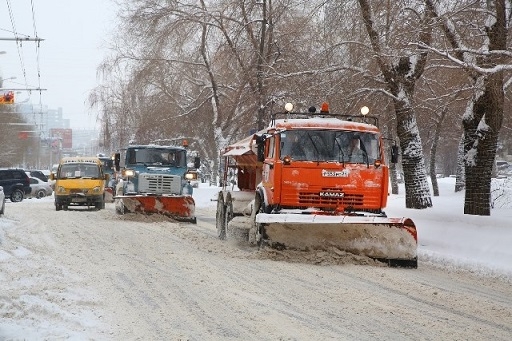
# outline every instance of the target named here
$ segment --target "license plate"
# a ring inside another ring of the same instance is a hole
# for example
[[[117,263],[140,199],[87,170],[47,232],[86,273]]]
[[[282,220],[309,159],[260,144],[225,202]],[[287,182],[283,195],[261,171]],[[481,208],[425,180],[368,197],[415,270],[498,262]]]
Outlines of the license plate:
[[[88,200],[85,198],[72,198],[72,202],[79,203],[85,202]]]

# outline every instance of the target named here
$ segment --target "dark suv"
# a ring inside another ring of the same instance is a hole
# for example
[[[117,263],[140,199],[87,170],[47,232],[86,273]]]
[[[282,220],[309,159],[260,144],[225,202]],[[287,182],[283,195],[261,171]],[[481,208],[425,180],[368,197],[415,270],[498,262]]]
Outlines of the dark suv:
[[[26,171],[27,175],[37,178],[43,181],[44,182],[48,182],[48,178],[42,171],[36,170],[29,170],[31,171]]]
[[[18,202],[22,201],[25,196],[31,192],[30,182],[29,178],[23,169],[0,169],[0,184],[3,188],[6,198],[8,197],[13,202]]]

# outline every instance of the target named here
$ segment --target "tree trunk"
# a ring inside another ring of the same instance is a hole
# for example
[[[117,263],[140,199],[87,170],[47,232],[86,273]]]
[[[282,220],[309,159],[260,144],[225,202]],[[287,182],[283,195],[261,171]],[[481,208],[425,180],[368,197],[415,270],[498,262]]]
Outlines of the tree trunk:
[[[397,168],[395,163],[390,163],[389,168],[390,177],[391,181],[391,193],[396,195],[399,194],[399,189],[397,175]]]
[[[477,91],[473,98],[473,107],[470,115],[466,114],[463,121],[465,136],[464,148],[465,150],[466,194],[464,206],[464,214],[490,216],[491,204],[491,175],[497,148],[498,135],[503,121],[504,95],[503,84],[503,71],[497,71],[489,75],[485,74],[476,77],[476,85]],[[503,51],[507,49],[507,34],[506,5],[504,0],[498,0],[493,2],[487,1],[487,8],[489,12],[489,22],[493,24],[485,29],[489,41],[488,51]],[[481,58],[479,65],[485,68],[490,68],[506,62],[497,54],[489,54]]]
[[[436,157],[439,140],[442,126],[447,113],[447,109],[448,108],[444,107],[440,115],[435,128],[434,135],[431,148],[430,159],[430,174],[431,182],[433,190],[433,196],[439,196],[439,188],[437,180],[436,163]]]
[[[465,181],[464,150],[464,135],[463,133],[460,139],[457,155],[457,168],[456,173],[455,192],[459,192],[465,189]]]
[[[464,127],[464,148],[466,157],[465,162],[466,194],[465,197],[464,210],[464,214],[489,216],[491,207],[491,174],[496,152],[499,130],[502,124],[503,118],[503,104],[504,100],[503,85],[503,74],[500,72],[487,76],[480,76],[480,81],[476,84],[483,84],[484,92],[474,96],[474,103],[472,115],[466,115],[463,121]]]
[[[402,166],[404,173],[404,177],[406,192],[406,208],[422,209],[432,207],[432,202],[426,174],[421,141],[414,112],[410,106],[406,106],[403,101],[395,101],[395,108],[397,116],[397,132],[400,142],[400,147],[402,151]]]
[[[436,131],[433,143],[432,144],[430,158],[430,176],[433,192],[433,196],[439,196],[439,188],[437,180],[436,167],[436,155],[438,139],[439,139],[438,132]]]
[[[264,73],[263,69],[265,48],[266,31],[267,21],[266,14],[267,16],[267,11],[266,0],[261,1],[262,9],[262,13],[261,34],[260,38],[258,58],[257,65],[257,80],[258,102],[259,108],[258,106],[257,123],[256,121],[257,129],[259,130],[263,129],[265,126],[264,118],[266,110],[266,97],[264,81]]]

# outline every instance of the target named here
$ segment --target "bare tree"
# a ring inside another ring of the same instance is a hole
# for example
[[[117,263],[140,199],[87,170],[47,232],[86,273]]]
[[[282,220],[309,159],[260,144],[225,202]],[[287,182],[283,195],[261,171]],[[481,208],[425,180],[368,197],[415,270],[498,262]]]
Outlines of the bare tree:
[[[365,0],[359,0],[362,16],[374,53],[375,58],[387,88],[386,91],[393,100],[397,122],[397,131],[402,152],[402,161],[406,191],[406,207],[420,209],[433,206],[426,175],[422,146],[413,105],[415,86],[417,81],[422,74],[427,60],[427,52],[424,48],[409,52],[388,61],[382,46],[382,40],[377,31],[369,2]],[[432,14],[430,9],[426,7],[418,18],[419,22],[418,40],[430,45],[431,35],[430,21]],[[399,52],[394,49],[394,53]]]
[[[33,131],[36,129],[28,124],[17,111],[16,104],[0,104],[0,167],[13,167],[27,163],[27,151],[31,149],[35,151],[39,142],[39,136],[34,136],[27,131]],[[35,162],[30,165],[35,167]]]
[[[452,50],[435,50],[465,70],[474,87],[474,91],[469,101],[463,118],[464,138],[464,162],[466,190],[464,208],[464,214],[485,215],[490,215],[491,185],[491,174],[496,153],[498,137],[503,120],[504,90],[504,71],[510,68],[510,54],[507,50],[507,24],[510,17],[507,13],[507,1],[503,0],[488,1],[484,3],[476,2],[467,4],[461,1],[460,7],[447,11],[445,6],[439,6],[431,0],[426,0],[427,4],[433,8]],[[463,32],[466,27],[474,31],[462,36],[458,32]],[[471,17],[471,25],[464,27],[468,22],[465,18]]]
[[[191,2],[184,1],[160,2],[158,7],[149,1],[124,2],[124,25],[116,41],[114,57],[105,63],[107,70],[116,70],[122,76],[113,81],[124,84],[110,84],[105,86],[122,89],[115,92],[129,94],[124,100],[124,127],[130,122],[130,128],[139,140],[167,136],[186,136],[196,143],[196,148],[208,159],[216,163],[219,150],[229,143],[263,127],[273,104],[280,105],[280,101],[291,101],[309,107],[313,101],[325,101],[329,94],[341,92],[323,79],[323,75],[339,73],[343,66],[334,58],[328,66],[321,64],[329,50],[317,42],[323,40],[318,35],[320,17],[315,15],[314,4],[300,1],[280,2],[277,7],[269,0],[258,3],[245,1]],[[108,99],[95,96],[96,104],[103,103],[103,115],[116,115]],[[115,123],[121,120],[102,118],[114,129],[121,129]],[[342,84],[342,74],[334,77],[336,84]],[[342,104],[341,94],[332,100]],[[315,49],[308,47],[311,43],[316,44]]]
[[[90,102],[100,107],[102,127],[106,135],[104,145],[119,149],[132,138],[142,142],[171,138],[189,140],[192,149],[198,150],[211,169],[218,167],[218,153],[227,145],[262,127],[272,111],[278,111],[285,102],[293,102],[298,110],[327,101],[333,111],[355,114],[360,106],[367,105],[380,117],[381,129],[389,139],[398,141],[401,148],[401,164],[405,177],[406,207],[425,208],[432,206],[424,158],[431,157],[428,166],[435,196],[437,192],[435,173],[439,167],[452,174],[460,129],[451,129],[462,115],[458,102],[469,98],[467,87],[500,83],[489,74],[499,69],[493,67],[506,53],[477,51],[485,40],[475,33],[485,17],[478,13],[478,27],[469,23],[468,11],[476,11],[483,4],[460,0],[456,2],[412,0],[371,2],[367,0],[343,1],[266,0],[262,1],[236,0],[201,1],[121,0],[121,23],[112,51],[102,67],[103,82],[94,92]],[[449,50],[440,48],[452,39],[448,32],[450,27],[457,27],[456,33],[470,42]],[[468,129],[477,123],[464,119],[466,144],[482,131]],[[486,143],[478,137],[471,141],[473,148],[466,152],[466,169],[471,155]],[[444,30],[432,31],[434,11]],[[482,90],[488,99],[500,97],[496,92]],[[479,116],[484,106],[482,101],[477,109]],[[445,5],[442,12],[436,7],[437,3]],[[503,80],[503,88],[512,82]],[[500,31],[488,26],[492,32]]]

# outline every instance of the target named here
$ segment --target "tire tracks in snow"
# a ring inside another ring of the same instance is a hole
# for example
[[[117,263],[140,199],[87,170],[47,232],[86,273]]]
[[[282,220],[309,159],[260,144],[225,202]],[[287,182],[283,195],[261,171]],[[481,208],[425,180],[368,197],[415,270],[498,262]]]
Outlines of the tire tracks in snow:
[[[198,225],[178,223],[160,217],[116,216],[112,204],[100,211],[54,211],[52,202],[38,203],[29,207],[33,212],[24,211],[23,205],[6,207],[7,218],[15,222],[4,231],[0,250],[16,260],[10,264],[7,259],[0,262],[8,270],[0,278],[14,281],[0,297],[0,311],[6,315],[19,311],[9,319],[14,322],[48,320],[65,326],[68,334],[102,339],[275,340],[330,340],[421,339],[508,340],[512,332],[512,294],[510,284],[496,279],[478,277],[466,272],[451,271],[421,263],[417,270],[399,269],[366,265],[318,265],[265,258],[265,253],[239,243],[217,240],[213,216],[210,210],[197,209]],[[39,275],[29,286],[17,286],[30,279],[31,273]],[[30,291],[31,307],[19,297]],[[47,331],[55,338],[62,334]]]

